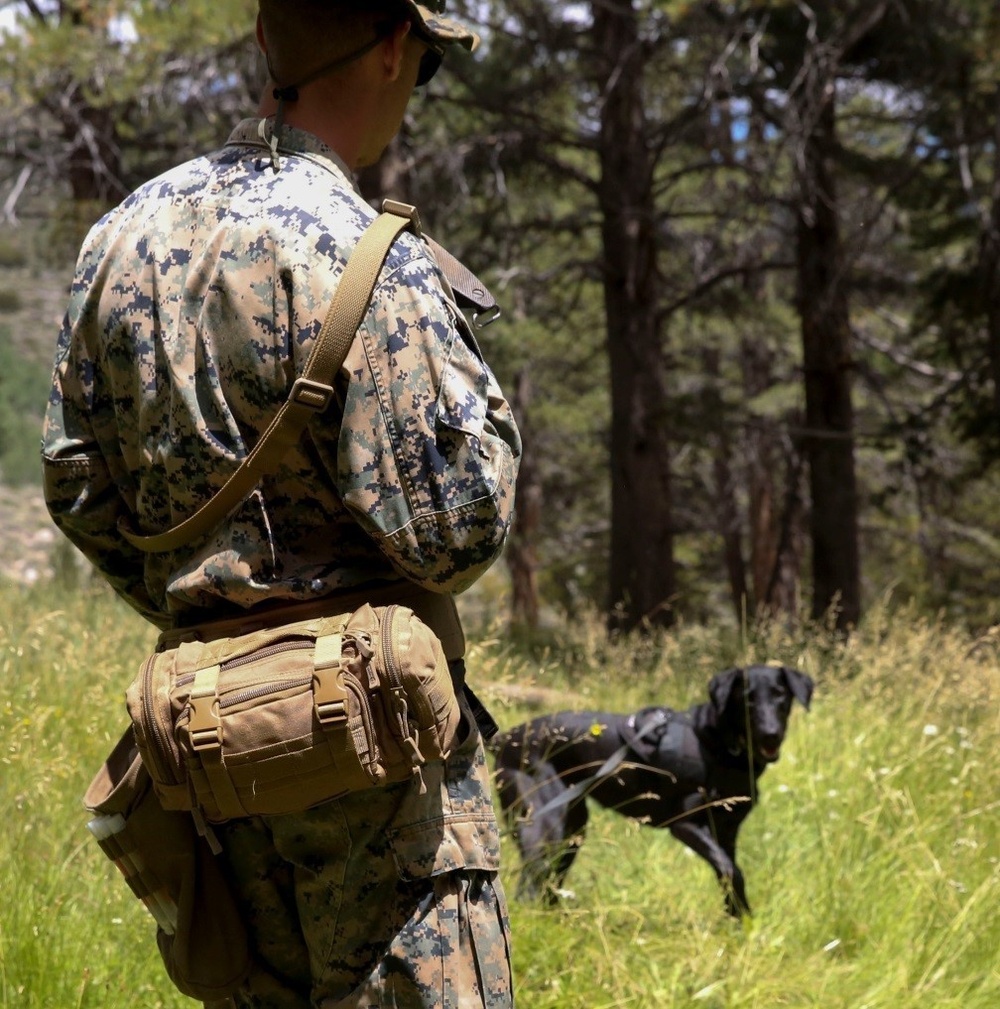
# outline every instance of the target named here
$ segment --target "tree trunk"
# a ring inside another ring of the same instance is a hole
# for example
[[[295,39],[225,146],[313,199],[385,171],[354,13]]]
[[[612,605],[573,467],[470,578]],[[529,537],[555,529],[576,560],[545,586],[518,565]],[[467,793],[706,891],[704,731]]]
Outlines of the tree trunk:
[[[801,544],[802,535],[801,464],[797,448],[781,430],[777,419],[756,417],[746,433],[747,486],[749,515],[747,522],[750,542],[749,579],[753,614],[786,615],[793,619],[798,615]],[[741,346],[744,398],[748,403],[775,383],[770,353],[763,340],[745,339]],[[784,491],[780,480],[784,471]]]
[[[985,315],[989,377],[992,388],[992,400],[994,423],[989,435],[996,440],[1000,421],[1000,150],[997,146],[1000,141],[1000,88],[994,93],[995,114],[992,177],[989,213],[981,240],[980,257],[980,267]]]
[[[747,568],[743,550],[742,524],[736,492],[738,481],[733,465],[732,418],[727,415],[721,391],[722,378],[718,348],[709,346],[701,349],[701,358],[706,384],[702,407],[704,423],[709,429],[713,455],[714,494],[716,502],[716,518],[734,613],[739,624],[753,608],[753,601],[749,595]]]
[[[538,552],[542,515],[542,486],[534,448],[530,411],[532,392],[528,370],[521,370],[516,377],[512,407],[517,418],[522,440],[522,455],[517,479],[516,494],[517,507],[514,525],[505,555],[512,583],[511,627],[537,628],[539,620],[539,603],[537,583]]]
[[[612,392],[611,457],[612,467],[609,628],[625,630],[638,626],[669,625],[672,621],[671,601],[675,591],[671,505],[670,457],[665,406],[665,367],[657,310],[657,274],[651,154],[647,143],[642,84],[643,54],[639,36],[639,14],[629,0],[592,2],[594,47],[597,55],[596,81],[601,97],[599,149],[601,172],[598,194],[602,218],[603,280]]]
[[[81,203],[90,203],[107,206],[123,199],[128,191],[123,179],[120,148],[112,110],[83,105],[63,115],[63,133],[69,148],[69,158],[66,171],[73,201]]]
[[[801,119],[810,124],[802,141],[801,157],[797,159],[800,188],[797,225],[798,293],[805,373],[806,431],[803,441],[809,464],[813,582],[812,616],[819,618],[836,605],[836,625],[843,630],[857,623],[860,615],[860,571],[858,545],[858,507],[855,472],[849,317],[843,270],[844,255],[839,231],[837,198],[831,162],[836,143],[834,89],[828,80],[821,78],[796,99],[805,105]],[[809,107],[819,110],[815,116],[808,115]]]

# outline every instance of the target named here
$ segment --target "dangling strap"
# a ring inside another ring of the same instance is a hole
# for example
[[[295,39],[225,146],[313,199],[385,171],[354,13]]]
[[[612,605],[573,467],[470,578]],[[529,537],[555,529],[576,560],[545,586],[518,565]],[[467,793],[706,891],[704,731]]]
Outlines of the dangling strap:
[[[129,528],[125,518],[119,520],[118,530],[133,546],[145,553],[175,550],[209,533],[243,502],[265,472],[273,471],[288,449],[297,442],[312,416],[326,409],[334,393],[334,381],[369,305],[380,271],[391,246],[403,230],[409,228],[420,235],[418,211],[410,205],[387,200],[383,204],[383,213],[366,229],[349,259],[346,268],[301,376],[295,381],[288,397],[254,447],[218,492],[195,513],[171,529],[152,535],[139,535]]]
[[[265,119],[260,121],[259,136],[268,144],[271,153],[271,166],[275,173],[280,172],[280,161],[278,153],[286,103],[298,101],[299,89],[327,74],[364,56],[383,40],[385,33],[378,33],[374,39],[350,53],[340,56],[325,64],[295,83],[288,85],[276,85],[271,93],[278,103],[270,140],[264,136]],[[271,80],[276,82],[276,76],[272,68],[269,53],[265,53],[265,60]]]

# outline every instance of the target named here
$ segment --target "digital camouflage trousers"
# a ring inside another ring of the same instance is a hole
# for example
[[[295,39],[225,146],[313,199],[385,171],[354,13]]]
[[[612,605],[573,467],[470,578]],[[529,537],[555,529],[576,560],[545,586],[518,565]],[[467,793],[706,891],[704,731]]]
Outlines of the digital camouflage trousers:
[[[255,955],[255,967],[233,1002],[241,1009],[509,1009],[513,1006],[507,909],[498,874],[499,838],[481,737],[475,727],[447,761],[423,767],[424,792],[417,780],[357,792],[303,813],[233,820],[218,830],[245,917]]]

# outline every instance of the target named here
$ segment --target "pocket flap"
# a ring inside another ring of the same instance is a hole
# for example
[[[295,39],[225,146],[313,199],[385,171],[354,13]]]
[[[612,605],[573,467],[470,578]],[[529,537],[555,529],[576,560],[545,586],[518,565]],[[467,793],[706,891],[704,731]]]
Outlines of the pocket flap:
[[[390,832],[390,841],[400,877],[411,880],[424,878],[460,869],[479,869],[496,872],[499,868],[500,850],[499,830],[493,816],[445,818],[407,826]]]

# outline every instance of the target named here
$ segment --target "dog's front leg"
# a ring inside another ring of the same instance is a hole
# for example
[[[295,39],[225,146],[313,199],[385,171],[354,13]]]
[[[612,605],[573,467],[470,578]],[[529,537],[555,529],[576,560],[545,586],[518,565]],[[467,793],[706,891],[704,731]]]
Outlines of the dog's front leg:
[[[686,820],[680,820],[668,826],[672,835],[708,862],[714,870],[724,891],[727,911],[736,918],[751,912],[746,896],[745,883],[742,872],[736,864],[733,852],[725,850],[727,846],[719,842],[706,825]],[[730,840],[735,843],[735,837]]]

